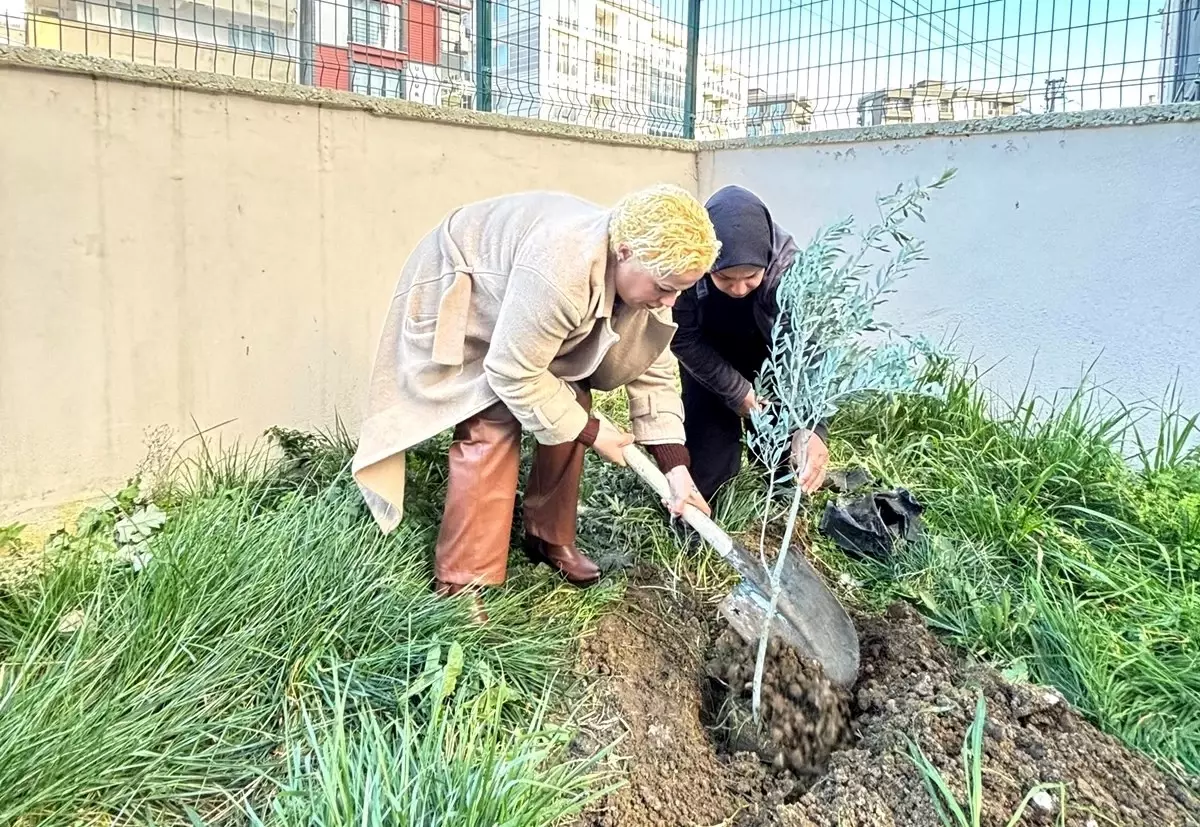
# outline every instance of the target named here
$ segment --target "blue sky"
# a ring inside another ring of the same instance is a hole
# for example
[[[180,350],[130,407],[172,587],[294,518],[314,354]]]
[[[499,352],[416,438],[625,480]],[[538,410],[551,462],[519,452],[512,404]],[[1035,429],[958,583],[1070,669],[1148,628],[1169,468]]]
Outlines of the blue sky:
[[[815,101],[817,113],[845,113],[827,125],[851,125],[858,98],[866,92],[932,78],[991,91],[1027,94],[1024,106],[1035,113],[1045,110],[1045,80],[1063,77],[1067,82],[1067,107],[1072,110],[1145,104],[1158,99],[1158,77],[1161,73],[1161,0],[793,0],[702,0],[701,50],[743,67],[752,83],[774,92],[792,91]],[[678,14],[678,0],[672,0],[668,16]]]

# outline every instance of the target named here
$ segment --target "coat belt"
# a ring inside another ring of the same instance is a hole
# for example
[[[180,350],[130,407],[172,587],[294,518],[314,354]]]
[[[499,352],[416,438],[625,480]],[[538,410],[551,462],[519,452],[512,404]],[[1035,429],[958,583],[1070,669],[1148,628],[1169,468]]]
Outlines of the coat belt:
[[[431,356],[434,363],[447,366],[462,366],[464,359],[464,348],[468,325],[473,284],[473,268],[466,264],[460,251],[449,234],[447,219],[442,228],[443,251],[453,264],[455,276],[451,285],[443,294],[439,302]]]

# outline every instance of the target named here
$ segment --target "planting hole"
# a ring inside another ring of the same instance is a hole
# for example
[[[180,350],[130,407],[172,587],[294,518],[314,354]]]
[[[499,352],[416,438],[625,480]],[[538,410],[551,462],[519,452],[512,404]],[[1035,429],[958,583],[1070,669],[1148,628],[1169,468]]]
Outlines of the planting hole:
[[[826,769],[832,752],[844,743],[849,729],[849,705],[847,697],[833,686],[817,664],[802,659],[796,651],[776,641],[769,643],[763,678],[761,720],[756,723],[752,712],[752,688],[757,645],[747,645],[737,633],[728,627],[718,634],[704,669],[702,720],[720,750],[726,754],[752,753],[779,773],[789,772],[798,782],[792,795],[802,794]]]

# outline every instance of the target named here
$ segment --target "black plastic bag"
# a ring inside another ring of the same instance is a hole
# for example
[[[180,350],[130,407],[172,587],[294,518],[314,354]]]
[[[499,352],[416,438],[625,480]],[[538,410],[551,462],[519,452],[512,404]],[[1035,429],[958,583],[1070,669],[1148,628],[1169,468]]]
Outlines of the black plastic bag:
[[[891,557],[896,539],[902,538],[908,541],[917,540],[922,530],[920,515],[925,508],[905,489],[899,488],[893,490],[840,498],[827,504],[819,526],[819,531],[833,540],[837,546],[852,556],[885,561]]]

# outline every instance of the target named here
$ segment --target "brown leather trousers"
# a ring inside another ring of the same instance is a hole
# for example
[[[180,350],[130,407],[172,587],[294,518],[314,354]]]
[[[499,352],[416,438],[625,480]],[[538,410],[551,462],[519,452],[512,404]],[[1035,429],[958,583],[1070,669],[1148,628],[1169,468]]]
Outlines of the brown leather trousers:
[[[505,580],[519,468],[521,425],[501,402],[457,425],[449,453],[449,482],[442,522],[435,550],[435,577],[444,583],[495,585]],[[586,446],[574,441],[552,446],[537,444],[523,502],[523,520],[525,532],[553,545],[571,545],[575,541],[578,498]],[[591,391],[576,387],[578,401],[586,410],[591,411]]]

